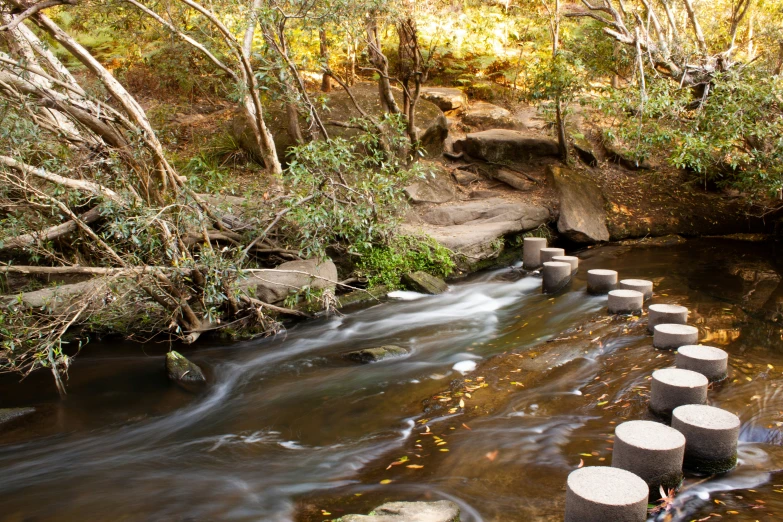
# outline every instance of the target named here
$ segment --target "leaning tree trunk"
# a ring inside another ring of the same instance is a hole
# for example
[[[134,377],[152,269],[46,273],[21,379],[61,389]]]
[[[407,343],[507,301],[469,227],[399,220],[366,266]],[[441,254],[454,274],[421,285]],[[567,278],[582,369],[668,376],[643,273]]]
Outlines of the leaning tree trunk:
[[[321,59],[324,63],[324,69],[329,70],[329,50],[326,31],[323,29],[319,29],[320,51]],[[327,93],[331,92],[331,79],[329,74],[325,72],[323,75],[321,85],[321,91]]]

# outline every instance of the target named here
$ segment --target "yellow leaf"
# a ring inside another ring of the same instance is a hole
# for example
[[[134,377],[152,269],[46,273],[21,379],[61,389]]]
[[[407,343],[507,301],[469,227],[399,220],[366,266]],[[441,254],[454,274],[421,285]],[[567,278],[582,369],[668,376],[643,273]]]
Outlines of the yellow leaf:
[[[464,409],[465,405],[464,401],[461,399],[460,398],[459,404],[460,408]]]
[[[380,480],[380,484],[384,485],[389,484],[393,481],[389,479],[385,479],[381,481]]]
[[[425,466],[421,465],[412,464],[405,467],[412,469],[420,469],[424,467]]]

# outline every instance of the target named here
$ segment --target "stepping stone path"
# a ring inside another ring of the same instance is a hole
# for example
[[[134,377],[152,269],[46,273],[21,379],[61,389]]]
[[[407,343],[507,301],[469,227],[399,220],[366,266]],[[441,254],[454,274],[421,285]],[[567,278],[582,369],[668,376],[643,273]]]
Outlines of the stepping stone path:
[[[728,370],[728,353],[715,347],[698,345],[699,330],[687,324],[688,308],[671,304],[653,304],[649,307],[648,330],[653,333],[653,347],[658,348],[677,348],[676,367],[656,370],[652,375],[649,409],[655,413],[671,420],[671,428],[659,422],[639,420],[625,422],[616,427],[612,467],[584,467],[570,473],[567,482],[565,522],[642,521],[647,520],[647,501],[660,498],[659,488],[666,490],[678,488],[682,481],[683,469],[701,474],[723,473],[734,468],[737,462],[737,448],[741,422],[735,414],[706,405],[709,382],[726,378]],[[587,291],[592,294],[607,294],[608,313],[640,312],[646,299],[653,298],[653,283],[645,280],[623,279],[618,290],[618,273],[612,270],[593,269],[587,272]],[[531,266],[549,251],[543,241],[525,241],[525,267]],[[546,278],[547,265],[557,265],[571,256],[557,255],[553,263],[545,263],[544,274]],[[543,284],[545,293],[552,281],[546,279]],[[548,270],[553,275],[554,266]]]

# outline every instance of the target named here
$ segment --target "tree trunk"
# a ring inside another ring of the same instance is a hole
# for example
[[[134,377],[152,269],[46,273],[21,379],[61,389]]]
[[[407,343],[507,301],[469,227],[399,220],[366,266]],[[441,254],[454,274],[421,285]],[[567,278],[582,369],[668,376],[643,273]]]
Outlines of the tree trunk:
[[[325,65],[324,69],[329,70],[329,51],[326,31],[323,29],[319,29],[320,51],[321,59]],[[328,73],[324,72],[321,85],[321,91],[327,93],[331,92],[331,79]]]
[[[369,59],[379,76],[378,83],[381,108],[385,112],[392,114],[398,114],[401,112],[394,98],[390,82],[388,66],[388,60],[382,51],[381,42],[379,36],[379,31],[376,17],[373,13],[368,16],[366,27]]]
[[[555,100],[556,110],[556,123],[558,138],[558,146],[561,159],[564,162],[568,162],[569,158],[569,154],[565,123],[560,99],[559,98]]]
[[[692,0],[683,0],[691,24],[693,28],[700,52],[705,56],[708,54],[708,50],[704,36],[693,6]]]

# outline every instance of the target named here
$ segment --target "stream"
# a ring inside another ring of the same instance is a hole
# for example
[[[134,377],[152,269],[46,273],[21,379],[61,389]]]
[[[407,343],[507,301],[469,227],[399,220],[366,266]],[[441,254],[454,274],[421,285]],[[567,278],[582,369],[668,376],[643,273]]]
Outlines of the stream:
[[[783,297],[774,245],[703,239],[662,247],[607,246],[580,251],[581,268],[571,285],[555,296],[540,294],[541,277],[511,268],[476,274],[438,297],[400,292],[394,298],[340,316],[303,323],[274,338],[234,343],[214,342],[183,353],[206,370],[211,385],[194,396],[167,381],[163,368],[166,346],[100,341],[87,346],[71,366],[67,399],[59,400],[46,372],[22,381],[6,376],[0,381],[0,407],[34,406],[36,412],[0,430],[0,521],[244,521],[329,520],[348,513],[365,513],[385,501],[450,499],[461,505],[463,521],[563,520],[566,475],[579,465],[610,465],[613,427],[624,420],[645,417],[650,372],[673,364],[673,353],[654,350],[643,319],[605,316],[605,298],[585,294],[586,270],[593,268],[616,269],[622,278],[644,278],[656,282],[654,302],[683,304],[691,310],[690,323],[699,327],[702,341],[730,352],[729,378],[710,389],[708,402],[738,414],[743,422],[737,469],[720,477],[688,477],[665,520],[681,521],[727,518],[743,521],[783,520],[783,343],[783,325],[762,319],[772,300]],[[390,344],[403,346],[411,355],[360,366],[341,357],[347,351]]]

